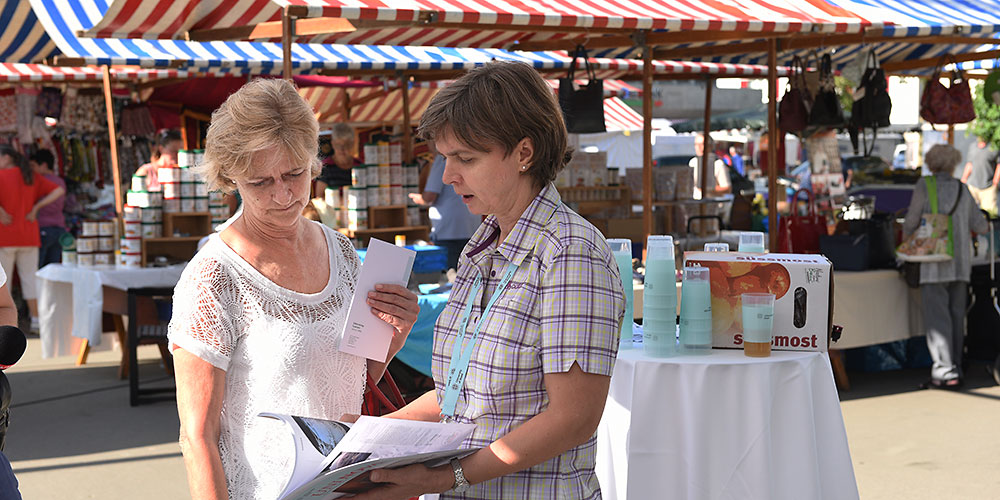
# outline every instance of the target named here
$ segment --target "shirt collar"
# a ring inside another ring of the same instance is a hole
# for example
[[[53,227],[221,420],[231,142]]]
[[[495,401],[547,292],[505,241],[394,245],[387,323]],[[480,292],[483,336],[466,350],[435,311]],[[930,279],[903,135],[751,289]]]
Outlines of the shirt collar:
[[[556,188],[550,183],[545,186],[524,211],[505,241],[499,245],[497,250],[507,261],[519,266],[523,261],[533,250],[541,229],[549,220],[561,203],[561,198]],[[467,254],[468,258],[478,261],[476,257],[481,255],[499,238],[500,229],[495,215],[489,215],[472,239],[474,247]]]

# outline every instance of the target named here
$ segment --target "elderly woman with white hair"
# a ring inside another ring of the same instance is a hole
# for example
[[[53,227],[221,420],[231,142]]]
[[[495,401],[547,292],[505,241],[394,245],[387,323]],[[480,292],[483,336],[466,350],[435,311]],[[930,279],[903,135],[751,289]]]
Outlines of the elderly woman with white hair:
[[[318,124],[311,109],[288,81],[259,79],[246,84],[213,113],[201,172],[212,189],[239,190],[243,198],[243,213],[203,247],[187,266],[174,293],[174,310],[168,333],[175,359],[181,442],[193,499],[275,499],[291,472],[294,449],[279,421],[257,417],[264,411],[331,420],[360,412],[367,372],[376,382],[384,374],[385,365],[337,350],[361,264],[350,241],[339,233],[300,216],[309,198],[310,183],[318,172]],[[367,296],[373,313],[394,327],[390,358],[401,348],[419,312],[416,296],[401,285],[380,285]]]
[[[971,243],[970,230],[980,234],[988,231],[988,223],[964,184],[954,178],[953,172],[961,160],[961,153],[951,146],[940,144],[932,147],[925,156],[925,163],[932,174],[917,182],[903,225],[904,234],[909,235],[917,230],[923,214],[932,213],[928,185],[933,186],[936,191],[938,213],[951,213],[953,230],[953,258],[945,262],[920,263],[920,286],[923,317],[928,347],[933,361],[930,380],[921,387],[958,390],[962,384],[961,361],[964,335],[966,307],[968,300],[968,284],[971,272]]]

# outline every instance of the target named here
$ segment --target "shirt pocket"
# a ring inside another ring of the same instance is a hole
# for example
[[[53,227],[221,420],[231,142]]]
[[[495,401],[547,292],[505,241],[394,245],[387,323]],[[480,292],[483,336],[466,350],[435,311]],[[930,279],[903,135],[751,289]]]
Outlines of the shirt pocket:
[[[483,354],[494,369],[489,381],[491,391],[501,397],[516,397],[516,392],[521,391],[526,387],[535,385],[530,374],[534,372],[540,373],[541,366],[538,343],[539,335],[537,308],[537,293],[527,286],[507,290],[494,306],[495,311],[488,320],[489,341],[484,347],[488,347]]]

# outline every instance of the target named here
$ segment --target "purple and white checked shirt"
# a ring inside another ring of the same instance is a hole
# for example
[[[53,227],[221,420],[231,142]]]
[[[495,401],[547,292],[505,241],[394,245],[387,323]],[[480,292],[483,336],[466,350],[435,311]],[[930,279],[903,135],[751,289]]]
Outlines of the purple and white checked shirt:
[[[544,410],[549,405],[543,374],[567,372],[575,362],[587,373],[612,376],[625,302],[617,265],[602,233],[562,203],[556,188],[550,184],[542,189],[519,219],[506,241],[496,246],[500,230],[494,215],[487,218],[471,239],[461,257],[458,274],[449,301],[436,323],[432,365],[439,405],[443,399],[444,383],[463,311],[468,300],[475,300],[465,338],[469,339],[485,305],[494,292],[509,263],[516,263],[519,267],[484,321],[455,412],[456,421],[474,423],[478,426],[466,446],[485,447]],[[441,498],[486,499],[600,499],[600,488],[594,472],[596,440],[593,435],[587,442],[537,466],[472,486],[462,496],[446,491]],[[484,277],[484,286],[477,296],[469,297],[477,273]]]

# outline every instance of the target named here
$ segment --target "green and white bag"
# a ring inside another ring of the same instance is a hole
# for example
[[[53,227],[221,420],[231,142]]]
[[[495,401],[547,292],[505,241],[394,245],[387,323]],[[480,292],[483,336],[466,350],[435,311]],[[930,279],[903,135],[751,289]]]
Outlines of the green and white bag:
[[[905,262],[941,262],[951,260],[954,254],[954,235],[952,215],[961,199],[963,189],[959,189],[954,205],[947,214],[939,213],[936,179],[932,176],[924,176],[932,213],[922,215],[919,227],[898,246],[896,252],[898,259]]]

